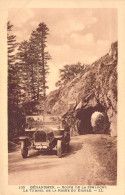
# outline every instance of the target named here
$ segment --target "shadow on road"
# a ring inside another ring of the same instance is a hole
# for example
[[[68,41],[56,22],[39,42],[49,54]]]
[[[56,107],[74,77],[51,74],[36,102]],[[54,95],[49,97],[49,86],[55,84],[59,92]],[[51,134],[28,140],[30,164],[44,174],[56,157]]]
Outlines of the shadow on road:
[[[74,154],[78,151],[82,149],[83,141],[82,143],[81,138],[77,137],[73,138],[72,139],[72,140],[69,145],[69,148],[65,155],[65,156],[69,156]]]
[[[55,150],[43,151],[38,150],[40,151],[35,151],[31,153],[30,154],[27,158],[30,158],[38,156],[51,155],[56,155],[56,151]]]

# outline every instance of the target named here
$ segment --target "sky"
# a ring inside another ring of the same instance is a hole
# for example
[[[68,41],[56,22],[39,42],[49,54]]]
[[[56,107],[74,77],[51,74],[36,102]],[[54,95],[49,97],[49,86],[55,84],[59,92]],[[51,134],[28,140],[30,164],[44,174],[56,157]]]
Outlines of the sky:
[[[49,88],[46,93],[48,93],[53,90],[56,89],[55,84],[59,79],[59,69],[68,64],[74,64],[78,62],[90,64],[104,55],[109,51],[111,44],[117,40],[117,9],[113,8],[100,8],[96,9],[76,8],[38,8],[28,9],[10,9],[8,15],[8,19],[13,25],[13,33],[16,37],[17,42],[20,42],[24,40],[28,40],[31,34],[31,32],[37,28],[38,24],[44,22],[49,29],[49,33],[47,44],[47,50],[50,54],[52,58],[48,63],[49,67],[48,84]]]

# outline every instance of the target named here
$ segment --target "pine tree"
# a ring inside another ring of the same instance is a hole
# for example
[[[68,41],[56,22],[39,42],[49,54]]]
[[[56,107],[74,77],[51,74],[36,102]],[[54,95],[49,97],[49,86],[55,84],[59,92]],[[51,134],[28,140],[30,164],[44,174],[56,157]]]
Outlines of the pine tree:
[[[20,93],[19,100],[20,104],[25,104],[23,103],[27,102],[31,100],[31,81],[30,74],[29,57],[29,42],[24,40],[24,41],[20,43],[16,57],[17,57],[19,70],[19,79]]]
[[[15,121],[15,117],[18,111],[18,74],[17,76],[18,69],[17,71],[18,67],[15,65],[17,65],[15,61],[15,50],[18,44],[16,42],[16,36],[12,35],[12,30],[13,26],[9,21],[7,24],[7,32],[8,50],[8,125],[9,129],[8,130],[9,136],[12,136],[17,129],[16,123]]]
[[[8,103],[10,107],[8,108],[15,106],[13,105],[17,106],[18,101],[16,100],[18,99],[17,96],[17,90],[18,80],[17,73],[17,69],[15,61],[15,53],[14,53],[16,48],[18,44],[16,42],[16,36],[14,35],[12,35],[11,30],[12,32],[13,25],[9,24],[11,23],[9,21],[7,24],[7,34],[8,50]]]
[[[42,81],[41,90],[42,94],[41,94],[45,99],[46,97],[46,88],[48,88],[47,84],[46,77],[48,73],[48,65],[47,63],[49,59],[50,61],[51,57],[47,51],[46,50],[47,44],[46,46],[47,39],[47,35],[49,35],[49,30],[46,24],[44,23],[40,23],[37,29],[39,42],[39,47],[41,51],[40,51],[41,53],[40,54],[41,60],[40,65],[42,68],[41,67],[42,73],[41,71],[42,75]]]
[[[47,61],[51,58],[49,54],[46,50],[46,45],[48,32],[49,30],[46,25],[44,23],[40,24],[36,30],[32,31],[29,41],[24,41],[20,43],[16,57],[19,70],[18,72],[19,74],[19,88],[20,86],[19,95],[19,104],[26,108],[29,104],[30,105],[32,106],[32,110],[36,109],[35,105],[39,105],[40,102],[46,98],[46,93],[47,83],[46,79],[48,71],[48,66]]]
[[[41,86],[42,80],[42,72],[41,59],[40,54],[39,39],[38,32],[36,31],[32,31],[29,42],[30,46],[29,52],[30,54],[30,65],[32,66],[31,68],[32,86],[34,86],[33,91],[35,99],[39,100]]]
[[[14,64],[15,60],[15,57],[14,52],[18,44],[17,44],[16,40],[16,36],[14,34],[13,36],[11,32],[13,27],[13,25],[9,22],[11,21],[8,21],[7,26],[7,36],[8,50],[8,63],[9,67]]]

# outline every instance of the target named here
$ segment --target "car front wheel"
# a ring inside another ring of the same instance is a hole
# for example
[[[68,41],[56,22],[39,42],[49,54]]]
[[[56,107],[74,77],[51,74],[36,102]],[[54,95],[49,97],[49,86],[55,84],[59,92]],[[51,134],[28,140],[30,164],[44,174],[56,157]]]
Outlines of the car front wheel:
[[[59,140],[57,142],[57,154],[60,159],[62,156],[62,142],[63,141]]]
[[[21,153],[23,158],[26,158],[28,154],[28,149],[26,145],[26,142],[25,141],[21,141]]]

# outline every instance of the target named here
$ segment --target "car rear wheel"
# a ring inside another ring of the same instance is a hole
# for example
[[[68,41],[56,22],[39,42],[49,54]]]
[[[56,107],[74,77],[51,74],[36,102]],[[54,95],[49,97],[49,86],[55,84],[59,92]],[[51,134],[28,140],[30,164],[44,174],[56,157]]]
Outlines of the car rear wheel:
[[[25,141],[21,141],[21,153],[23,158],[26,158],[28,154],[28,149],[26,145],[26,142]]]
[[[62,142],[63,141],[59,140],[57,142],[57,154],[60,159],[62,156]]]

